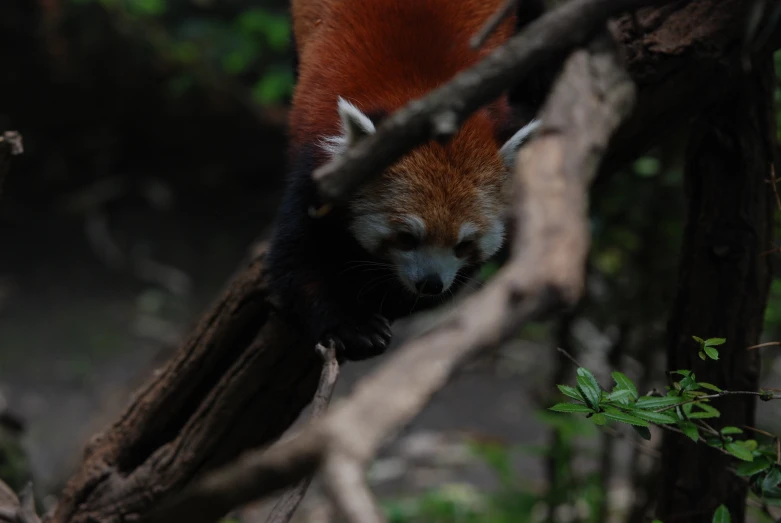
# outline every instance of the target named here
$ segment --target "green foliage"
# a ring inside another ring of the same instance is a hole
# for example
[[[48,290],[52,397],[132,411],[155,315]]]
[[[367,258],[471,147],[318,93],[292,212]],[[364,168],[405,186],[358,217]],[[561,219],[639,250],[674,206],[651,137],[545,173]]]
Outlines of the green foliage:
[[[637,387],[626,375],[615,371],[612,375],[615,383],[611,391],[603,390],[591,372],[583,368],[577,368],[577,387],[557,385],[562,394],[575,401],[554,404],[550,409],[557,412],[583,414],[596,425],[602,425],[609,421],[628,424],[646,439],[650,439],[649,424],[668,427],[681,433],[693,441],[714,447],[738,460],[734,471],[738,476],[747,477],[752,491],[764,504],[781,506],[781,460],[776,445],[777,437],[768,443],[760,444],[756,439],[738,439],[745,434],[744,429],[728,425],[717,430],[699,420],[720,417],[720,412],[709,402],[729,393],[710,383],[697,381],[694,371],[683,369],[671,372],[672,385],[666,387],[666,396],[638,396]],[[701,359],[719,360],[718,347],[727,341],[723,338],[704,339],[692,336],[699,346],[698,353]],[[730,522],[730,514],[723,505],[715,512],[713,521]],[[748,391],[762,399],[769,400],[776,397],[765,393]]]
[[[724,338],[712,338],[705,340],[693,335],[693,339],[698,342],[700,348],[698,354],[701,360],[705,360],[708,358],[715,360],[719,359],[718,351],[715,347],[722,344],[726,341]]]
[[[714,514],[712,521],[712,523],[731,523],[731,517],[729,512],[724,505],[720,505]]]
[[[257,7],[249,8],[237,13],[234,17],[212,16],[196,9],[191,12],[183,12],[183,6],[167,0],[69,0],[75,6],[98,4],[111,14],[119,26],[132,29],[133,34],[139,36],[156,56],[178,68],[178,72],[169,83],[170,92],[177,97],[196,87],[205,85],[229,92],[247,91],[246,99],[262,105],[280,103],[291,95],[294,81],[290,61],[291,29],[288,16]]]

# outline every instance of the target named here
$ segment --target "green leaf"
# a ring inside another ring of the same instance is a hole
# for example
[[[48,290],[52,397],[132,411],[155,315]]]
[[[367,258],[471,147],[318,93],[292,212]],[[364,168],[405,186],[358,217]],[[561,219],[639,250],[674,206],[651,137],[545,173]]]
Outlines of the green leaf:
[[[659,412],[650,411],[642,410],[636,410],[632,412],[636,416],[651,422],[659,424],[666,424],[675,423],[679,420],[674,416],[670,414]]]
[[[624,403],[628,403],[634,397],[632,391],[624,389],[620,389],[611,393],[606,396],[607,400],[611,401],[615,401]]]
[[[592,373],[583,367],[577,369],[577,378],[576,378],[579,390],[585,396],[587,404],[595,409],[599,408],[599,404],[601,397],[601,388]]]
[[[705,339],[704,344],[706,346],[716,346],[724,344],[727,340],[724,338],[710,338],[706,340]]]
[[[633,425],[632,424],[632,428],[645,440],[650,441],[651,439],[651,433],[649,428],[648,427],[644,427]]]
[[[605,425],[607,421],[606,417],[604,413],[597,413],[591,418],[594,423],[598,425]]]
[[[698,385],[703,388],[717,392],[722,392],[722,389],[710,383],[703,382],[699,382]]]
[[[556,412],[571,413],[590,413],[594,412],[594,410],[585,405],[580,404],[568,403],[558,403],[548,409]]]
[[[688,413],[688,417],[692,419],[700,419],[715,418],[720,417],[720,412],[713,407],[704,403],[691,404],[701,409],[701,411],[697,412],[691,411],[693,412]]]
[[[680,383],[684,391],[689,391],[697,389],[698,387],[694,374],[692,374],[682,379]]]
[[[722,504],[718,507],[713,516],[712,523],[731,523],[731,518],[730,514],[725,505]]]
[[[690,370],[679,370],[675,371],[672,371],[669,373],[674,374],[678,374],[684,376],[688,376],[692,373],[691,372]]]
[[[695,442],[698,442],[700,437],[698,427],[693,423],[689,421],[681,421],[678,425],[680,429],[684,432],[684,434]]]
[[[651,177],[657,175],[661,168],[659,159],[651,156],[645,156],[637,159],[633,165],[635,173],[642,177]]]
[[[663,397],[645,396],[641,396],[634,405],[634,407],[642,409],[654,409],[672,406],[685,402],[685,398],[678,396],[667,396]]]
[[[714,360],[718,360],[719,359],[719,355],[718,350],[714,348],[709,346],[705,346],[704,351],[707,355],[709,357]]]
[[[704,340],[701,338],[696,336],[692,336],[693,339],[699,343],[704,344]]]
[[[699,350],[698,355],[702,361],[706,360],[707,358],[706,354],[702,351],[700,351]]]
[[[772,462],[765,457],[760,457],[751,462],[745,462],[740,464],[736,469],[736,474],[740,476],[751,476],[765,470],[771,466]]]
[[[570,386],[564,385],[557,385],[558,389],[565,395],[569,397],[580,401],[585,403],[585,399],[576,388]]]
[[[749,462],[753,461],[753,456],[752,452],[739,442],[730,442],[725,445],[725,449],[731,454],[737,458]]]
[[[636,387],[632,380],[628,378],[625,374],[616,371],[611,374],[616,383],[619,388],[629,391],[632,393],[633,398],[638,398],[638,392]]]
[[[762,483],[762,490],[767,491],[776,487],[781,483],[781,470],[778,468],[773,468],[765,477]]]
[[[743,430],[737,427],[732,426],[728,426],[723,428],[722,428],[720,432],[724,435],[733,434],[742,434]]]
[[[608,419],[633,425],[644,427],[648,427],[648,422],[631,414],[626,413],[612,408],[608,408],[604,414]]]

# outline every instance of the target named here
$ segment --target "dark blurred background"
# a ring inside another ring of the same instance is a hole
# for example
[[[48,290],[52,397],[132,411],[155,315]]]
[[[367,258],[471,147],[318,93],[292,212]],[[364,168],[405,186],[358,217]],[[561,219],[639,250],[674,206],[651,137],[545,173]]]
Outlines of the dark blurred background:
[[[0,3],[0,131],[17,130],[24,136],[25,154],[15,159],[0,196],[0,409],[25,426],[20,432],[10,423],[0,433],[0,477],[17,487],[31,477],[41,494],[55,494],[79,461],[85,440],[115,417],[133,389],[168,355],[244,259],[253,243],[267,236],[279,198],[285,163],[285,117],[293,83],[287,1],[280,0],[6,0]],[[685,128],[632,164],[596,183],[592,203],[594,245],[590,261],[587,297],[575,311],[558,321],[532,325],[495,354],[475,362],[450,385],[376,462],[370,476],[394,522],[546,521],[544,514],[553,506],[554,521],[642,521],[652,500],[660,436],[640,447],[619,428],[599,432],[590,421],[544,410],[556,399],[556,383],[572,382],[573,364],[553,349],[561,346],[602,377],[619,368],[638,382],[642,391],[664,387],[665,328],[675,291],[683,215],[682,162]],[[778,340],[781,321],[781,282],[774,280],[763,340]],[[298,516],[300,521],[330,521],[326,503],[314,487]],[[763,351],[763,385],[780,386],[780,348]],[[762,404],[758,416],[760,428],[781,432],[781,412],[772,404]],[[337,392],[347,394],[355,378],[380,361],[348,366]],[[422,319],[398,324],[398,342],[426,321]],[[246,521],[258,521],[262,508],[236,515]]]

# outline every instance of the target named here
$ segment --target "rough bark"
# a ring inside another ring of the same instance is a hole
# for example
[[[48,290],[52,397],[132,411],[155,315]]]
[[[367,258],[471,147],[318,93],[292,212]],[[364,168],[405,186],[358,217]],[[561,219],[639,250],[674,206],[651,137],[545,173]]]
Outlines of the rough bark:
[[[772,212],[770,180],[774,161],[775,133],[773,98],[774,71],[771,57],[767,55],[755,61],[755,72],[745,78],[729,99],[708,107],[694,123],[687,155],[686,188],[689,205],[682,249],[678,294],[669,326],[668,369],[692,369],[699,380],[713,383],[726,390],[758,390],[759,351],[747,351],[746,347],[756,344],[760,335],[770,279],[770,258],[761,254],[771,245]],[[734,522],[744,522],[746,484],[726,469],[730,458],[675,433],[667,433],[663,445],[663,474],[657,515],[664,521],[710,522],[718,504],[726,503]],[[732,396],[720,399],[715,405],[723,413],[714,426],[754,426],[755,397]],[[720,361],[700,361],[693,335],[704,337],[725,337],[728,343],[720,347]]]
[[[47,519],[52,522],[116,521],[144,513],[162,499],[182,490],[195,476],[227,462],[247,448],[266,445],[278,438],[311,400],[317,385],[320,368],[319,359],[312,348],[302,346],[294,327],[282,323],[266,293],[262,254],[234,279],[224,295],[199,323],[191,337],[136,396],[118,421],[90,443],[79,471],[68,483],[54,514]],[[660,105],[651,110],[640,110],[636,123],[626,126],[623,141],[617,140],[627,152],[646,148],[650,137],[642,118],[655,122],[650,128],[658,131],[662,124],[657,115],[676,116],[668,121],[680,122],[681,106],[701,95],[691,91],[686,83],[694,71],[724,68],[723,58],[735,37],[735,27],[746,8],[735,1],[700,0],[690,4],[711,6],[702,12],[689,12],[685,8],[647,9],[636,26],[627,19],[618,25],[619,42],[624,43],[633,75],[649,94],[644,98]],[[687,34],[681,18],[698,27],[695,37]],[[679,38],[680,46],[661,45]]]
[[[640,9],[635,17],[627,16],[618,19],[614,27],[614,34],[624,49],[630,73],[640,89],[637,107],[633,116],[616,135],[602,171],[611,172],[617,165],[634,159],[671,130],[686,124],[710,104],[724,98],[748,72],[743,68],[746,20],[754,2],[743,0],[691,0],[674,2],[657,8]],[[770,41],[765,43],[765,47],[778,48],[780,33],[777,29]]]

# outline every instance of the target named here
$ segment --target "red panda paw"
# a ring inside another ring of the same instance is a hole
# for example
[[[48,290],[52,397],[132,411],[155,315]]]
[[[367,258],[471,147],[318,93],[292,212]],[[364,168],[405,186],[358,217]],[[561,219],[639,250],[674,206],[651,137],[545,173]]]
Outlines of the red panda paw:
[[[390,342],[392,335],[389,322],[385,317],[378,314],[374,314],[358,318],[347,319],[334,328],[330,329],[329,337],[334,338],[345,359],[353,361],[365,360],[380,355],[386,351]]]

